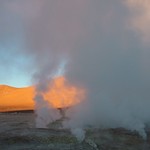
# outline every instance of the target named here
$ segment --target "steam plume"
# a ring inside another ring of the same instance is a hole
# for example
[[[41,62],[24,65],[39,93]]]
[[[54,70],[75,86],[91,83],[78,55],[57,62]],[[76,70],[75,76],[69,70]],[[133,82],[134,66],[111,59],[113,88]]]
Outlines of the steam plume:
[[[55,117],[50,119],[51,114],[50,107],[41,96],[38,96],[39,93],[47,91],[48,84],[52,79],[52,75],[56,73],[63,61],[66,59],[67,63],[64,69],[64,75],[70,84],[77,85],[84,87],[87,91],[86,100],[74,107],[70,108],[66,115],[70,118],[70,122],[64,122],[64,126],[71,128],[75,135],[83,128],[89,125],[96,127],[109,128],[123,127],[132,130],[138,131],[140,135],[146,138],[145,128],[149,125],[150,101],[150,77],[149,79],[150,71],[149,67],[150,63],[149,58],[150,54],[147,46],[144,45],[141,40],[140,34],[137,35],[135,31],[137,28],[145,32],[141,26],[134,26],[129,20],[135,19],[134,17],[138,18],[139,13],[131,19],[131,12],[129,13],[129,5],[118,0],[110,1],[101,0],[97,1],[81,0],[59,0],[55,1],[47,0],[28,0],[24,1],[14,0],[10,2],[6,0],[5,7],[10,11],[18,15],[23,23],[25,40],[24,52],[25,52],[34,58],[33,66],[35,71],[34,78],[34,82],[38,83],[36,100],[37,104],[44,105],[37,115],[49,118],[48,121],[54,120],[59,118],[59,116],[56,109],[51,109]],[[127,23],[131,28],[135,30],[128,30]],[[142,20],[146,27],[148,22]],[[137,5],[141,7],[145,9],[145,5]],[[146,33],[146,37],[148,37],[150,32]],[[43,114],[43,110],[46,111],[46,115]],[[147,21],[147,16],[143,18]],[[78,136],[82,138],[85,136]],[[130,4],[130,0],[127,2]]]

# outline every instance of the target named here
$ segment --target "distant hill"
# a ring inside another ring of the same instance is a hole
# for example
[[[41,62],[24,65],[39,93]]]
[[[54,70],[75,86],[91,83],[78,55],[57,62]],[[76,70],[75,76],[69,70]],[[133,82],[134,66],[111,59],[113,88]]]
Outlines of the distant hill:
[[[27,110],[33,110],[34,108],[34,103],[33,99],[34,95],[34,87],[30,86],[32,87],[18,88],[17,88],[5,85],[0,85],[0,112],[14,111]]]
[[[45,101],[46,99],[48,105],[46,105],[51,107],[58,108],[69,107],[75,105],[79,103],[83,100],[85,96],[85,92],[84,89],[80,88],[67,84],[65,78],[60,76],[61,77],[54,78],[54,79],[49,85],[47,90],[42,93],[41,93]],[[35,86],[26,87],[22,88],[18,88],[12,87],[5,85],[0,85],[0,112],[16,111],[29,110],[34,110],[34,99],[33,101],[35,94]]]

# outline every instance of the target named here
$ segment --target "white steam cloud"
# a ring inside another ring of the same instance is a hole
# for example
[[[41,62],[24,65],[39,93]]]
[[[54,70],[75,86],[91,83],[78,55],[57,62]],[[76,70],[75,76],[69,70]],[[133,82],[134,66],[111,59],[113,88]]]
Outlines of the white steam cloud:
[[[61,118],[59,111],[51,106],[50,103],[49,103],[44,99],[42,95],[38,95],[38,93],[35,98],[36,103],[34,104],[36,104],[35,107],[35,112],[37,116],[36,119],[36,127],[39,128],[47,128],[48,124],[49,124]]]
[[[70,120],[64,122],[64,126],[71,128],[74,134],[82,140],[84,137],[84,133],[83,129],[87,126],[106,128],[112,128],[123,127],[127,129],[138,131],[140,135],[146,138],[145,128],[149,126],[150,120],[149,116],[150,112],[150,77],[149,79],[150,69],[149,70],[150,63],[149,59],[150,55],[148,46],[143,46],[141,39],[141,35],[145,38],[149,37],[149,9],[148,0],[129,0],[124,3],[124,1],[116,0],[111,0],[107,1],[103,0],[96,1],[84,0],[41,0],[27,0],[25,1],[14,0],[5,2],[5,8],[15,15],[18,15],[23,25],[24,33],[24,51],[35,59],[33,64],[35,72],[34,82],[38,83],[36,100],[37,108],[40,107],[37,111],[38,118],[37,121],[39,125],[42,119],[47,121],[43,124],[39,126],[44,126],[60,117],[56,109],[52,109],[43,98],[38,95],[40,93],[47,90],[47,86],[51,79],[51,75],[56,73],[61,64],[65,60],[67,60],[64,70],[64,74],[70,84],[81,85],[86,88],[87,92],[86,100],[76,106],[69,109],[66,113]],[[129,11],[130,7],[128,6],[134,7],[133,11]],[[131,31],[126,27],[127,23],[130,27]],[[140,34],[136,34],[137,29]]]
[[[127,0],[127,5],[132,14],[130,19],[130,23],[133,30],[134,30],[140,34],[142,39],[145,43],[149,43],[150,35],[150,27],[149,29],[150,23],[150,1],[148,0]]]

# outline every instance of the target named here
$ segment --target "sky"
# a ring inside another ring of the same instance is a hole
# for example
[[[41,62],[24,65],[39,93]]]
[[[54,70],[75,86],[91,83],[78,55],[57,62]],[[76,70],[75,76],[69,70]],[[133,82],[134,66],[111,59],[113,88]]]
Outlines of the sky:
[[[24,27],[23,23],[18,15],[10,10],[7,5],[11,2],[9,1],[0,0],[0,84],[4,84],[16,87],[20,87],[29,86],[31,83],[31,69],[29,72],[27,68],[29,66],[30,58],[26,56],[22,52],[24,41]],[[14,0],[12,3],[15,2]]]
[[[106,80],[102,76],[108,76],[105,74],[111,74],[111,68],[115,70],[119,69],[122,73],[119,80],[125,74],[129,77],[138,78],[139,74],[144,71],[144,77],[149,75],[148,69],[149,65],[149,39],[150,35],[149,26],[150,22],[149,11],[149,0],[127,0],[123,1],[115,0],[114,1],[108,0],[106,1],[102,0],[93,2],[89,0],[78,0],[75,2],[66,0],[63,2],[59,0],[55,2],[46,0],[41,1],[39,0],[10,0],[0,0],[0,79],[0,84],[6,84],[18,87],[27,86],[33,84],[36,77],[39,81],[41,76],[49,76],[53,72],[55,72],[63,61],[70,62],[66,66],[66,76],[72,80],[85,80],[85,83],[92,82],[96,82],[85,77],[88,72],[94,71],[98,72],[96,77],[101,76],[103,81]],[[96,70],[92,68],[93,64],[95,66],[101,63],[106,63]],[[116,82],[116,73],[114,70],[114,77],[110,82]],[[91,59],[91,63],[88,64],[86,59]],[[80,70],[85,67],[85,74]],[[132,63],[134,67],[134,72],[130,65]],[[85,53],[88,57],[84,57]],[[79,60],[77,63],[75,59]],[[123,64],[119,66],[118,63]],[[81,65],[83,67],[77,67]],[[121,69],[122,65],[124,69]],[[137,72],[136,75],[133,73]]]
[[[1,58],[0,61],[0,84],[11,85],[9,86],[20,87],[29,86],[31,83],[31,75],[26,68],[30,60],[24,56],[20,54],[16,51],[20,48],[12,43],[13,44],[9,44],[9,46],[7,46],[1,45],[0,58]]]

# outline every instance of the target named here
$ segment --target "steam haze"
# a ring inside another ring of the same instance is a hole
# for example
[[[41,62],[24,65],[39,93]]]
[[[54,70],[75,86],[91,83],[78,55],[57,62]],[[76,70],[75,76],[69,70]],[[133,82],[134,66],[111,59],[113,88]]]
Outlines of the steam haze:
[[[22,49],[19,49],[21,53],[31,57],[32,59],[29,69],[31,70],[32,74],[33,83],[38,84],[37,93],[47,90],[47,84],[53,75],[57,73],[62,63],[67,62],[62,72],[70,84],[84,87],[87,92],[85,100],[80,104],[69,109],[66,115],[70,118],[70,121],[64,122],[64,126],[78,131],[88,125],[96,127],[109,128],[123,127],[132,130],[137,130],[141,136],[146,137],[145,128],[149,125],[150,103],[150,70],[149,68],[150,64],[149,39],[150,35],[149,28],[149,22],[147,3],[150,3],[146,0],[128,0],[124,1],[118,0],[97,0],[93,1],[87,0],[41,0],[28,0],[24,1],[16,0],[7,1],[0,1],[5,10],[1,10],[1,15],[5,12],[19,17],[17,21],[12,21],[12,26],[7,23],[9,31],[14,31],[17,35],[21,32]],[[4,39],[5,30],[0,29],[1,34],[0,39]],[[11,27],[16,27],[19,21],[21,29],[17,30]],[[3,21],[3,16],[0,23]]]

